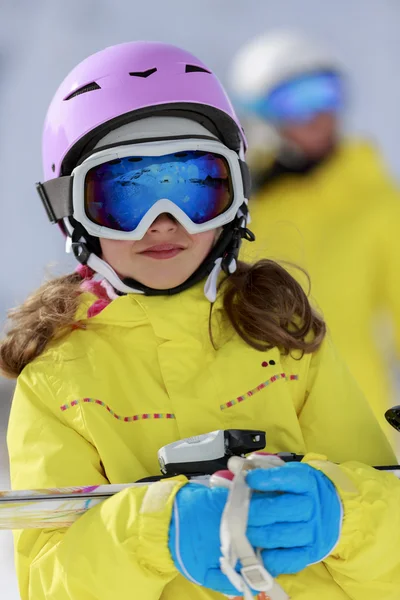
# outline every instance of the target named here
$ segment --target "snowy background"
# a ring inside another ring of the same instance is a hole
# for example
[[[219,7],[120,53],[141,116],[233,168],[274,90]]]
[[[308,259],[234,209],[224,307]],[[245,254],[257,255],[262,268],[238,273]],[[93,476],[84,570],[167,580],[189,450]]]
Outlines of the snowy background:
[[[135,39],[159,40],[178,44],[197,54],[226,81],[226,68],[237,47],[253,36],[268,29],[294,27],[309,33],[327,45],[347,66],[352,85],[352,106],[349,112],[347,126],[350,131],[366,133],[379,144],[394,174],[400,178],[400,154],[398,150],[400,94],[398,63],[400,52],[400,0],[337,0],[330,2],[315,0],[69,0],[0,0],[0,204],[2,211],[0,222],[0,321],[4,321],[6,310],[20,301],[39,284],[49,266],[52,273],[59,273],[72,267],[63,253],[63,244],[56,228],[50,226],[34,190],[34,184],[41,176],[40,137],[46,108],[58,84],[73,66],[88,55],[108,45]],[[14,579],[11,538],[9,534],[0,532],[0,563],[1,599],[9,600],[19,599]],[[7,488],[8,482],[5,436],[12,386],[0,378],[0,487]]]

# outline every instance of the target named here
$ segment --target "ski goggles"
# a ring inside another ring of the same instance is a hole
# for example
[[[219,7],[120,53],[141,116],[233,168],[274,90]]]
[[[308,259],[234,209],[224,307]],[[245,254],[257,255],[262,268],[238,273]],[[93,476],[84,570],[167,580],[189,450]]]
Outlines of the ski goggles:
[[[181,223],[189,233],[197,233],[220,227],[234,219],[245,199],[245,163],[239,159],[238,155],[217,140],[192,138],[121,145],[97,151],[75,168],[70,178],[61,177],[57,180],[71,179],[72,210],[64,211],[81,223],[90,235],[107,238],[136,240],[142,238],[155,219],[162,213],[168,213]],[[47,209],[52,205],[54,220],[59,220],[62,212],[54,210],[60,191],[56,195],[57,179],[38,185],[38,190]]]
[[[277,124],[284,124],[290,122],[300,123],[309,121],[317,114],[324,112],[339,112],[344,106],[344,88],[342,75],[331,72],[321,72],[300,76],[280,84],[271,92],[267,96],[245,105],[250,110],[261,117]]]

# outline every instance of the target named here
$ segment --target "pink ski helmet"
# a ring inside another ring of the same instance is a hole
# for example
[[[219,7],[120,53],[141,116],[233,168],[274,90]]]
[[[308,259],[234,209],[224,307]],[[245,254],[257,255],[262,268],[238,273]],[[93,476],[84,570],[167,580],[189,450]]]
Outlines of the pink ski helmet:
[[[179,111],[179,116],[186,116],[197,121],[216,134],[226,146],[238,152],[246,150],[246,142],[244,134],[230,101],[216,76],[198,59],[190,53],[172,45],[158,42],[138,41],[112,46],[90,56],[74,68],[59,87],[51,103],[46,116],[43,137],[43,163],[45,180],[71,174],[80,155],[91,150],[99,139],[109,131],[130,121],[151,116]]]
[[[172,294],[180,292],[208,276],[205,288],[207,297],[214,300],[216,293],[216,279],[221,268],[228,274],[234,272],[242,238],[255,239],[246,226],[248,218],[247,201],[250,189],[250,183],[247,166],[243,160],[247,144],[244,133],[230,101],[218,79],[202,62],[189,52],[169,44],[142,41],[125,43],[107,48],[87,58],[72,70],[59,87],[49,107],[45,120],[43,136],[43,161],[45,181],[55,183],[62,179],[68,179],[82,156],[92,152],[99,141],[111,131],[133,121],[156,116],[178,116],[196,121],[220,139],[223,144],[238,154],[243,181],[244,202],[232,222],[225,225],[218,241],[203,262],[185,283],[170,290],[155,290],[129,279],[121,279],[101,257],[99,240],[89,235],[81,224],[72,219],[67,209],[62,218],[56,217],[46,190],[46,183],[36,185],[51,222],[57,222],[71,241],[71,248],[78,261],[104,276],[121,293],[135,292],[149,294]]]

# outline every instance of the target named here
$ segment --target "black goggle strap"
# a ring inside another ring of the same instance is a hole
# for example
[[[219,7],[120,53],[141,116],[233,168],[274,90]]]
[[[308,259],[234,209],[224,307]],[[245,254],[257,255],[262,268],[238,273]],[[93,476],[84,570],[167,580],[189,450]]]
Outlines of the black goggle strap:
[[[244,161],[239,158],[239,164],[241,172],[242,179],[243,185],[243,193],[245,198],[248,199],[250,198],[251,190],[251,176],[248,164]]]
[[[36,183],[36,188],[40,198],[46,211],[46,213],[51,223],[56,223],[66,217],[72,216],[73,212],[72,197],[72,176],[62,176],[43,183]]]

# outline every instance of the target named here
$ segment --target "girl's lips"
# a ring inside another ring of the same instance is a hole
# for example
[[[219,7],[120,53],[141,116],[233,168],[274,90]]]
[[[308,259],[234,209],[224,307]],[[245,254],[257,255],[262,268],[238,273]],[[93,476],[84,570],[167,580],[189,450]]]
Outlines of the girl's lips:
[[[159,260],[172,258],[178,255],[178,254],[185,249],[181,246],[176,244],[160,244],[148,248],[140,253],[141,254],[150,258],[157,259]]]

